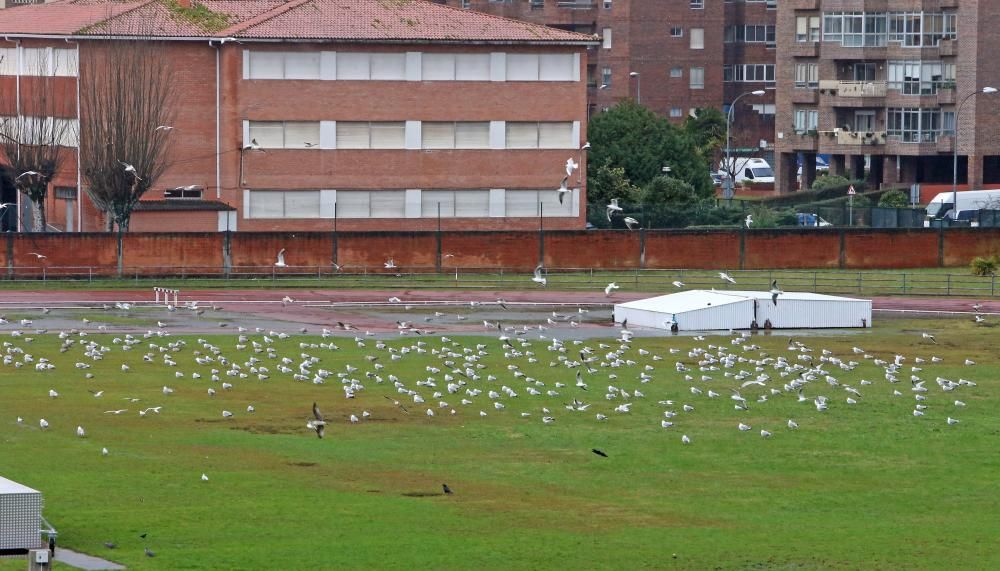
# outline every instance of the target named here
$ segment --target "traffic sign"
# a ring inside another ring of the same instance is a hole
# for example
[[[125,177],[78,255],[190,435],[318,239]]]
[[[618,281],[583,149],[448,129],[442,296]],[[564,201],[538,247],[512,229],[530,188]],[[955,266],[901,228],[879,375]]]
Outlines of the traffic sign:
[[[855,189],[853,185],[850,185],[847,194],[850,195],[855,195],[856,193]]]

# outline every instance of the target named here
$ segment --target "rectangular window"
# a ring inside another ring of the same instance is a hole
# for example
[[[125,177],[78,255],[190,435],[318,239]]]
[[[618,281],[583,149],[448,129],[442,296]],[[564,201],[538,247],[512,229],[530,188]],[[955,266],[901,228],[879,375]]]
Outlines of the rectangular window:
[[[704,49],[704,28],[691,28],[689,36],[690,44],[690,49],[694,49],[699,50]]]
[[[338,149],[403,149],[405,140],[405,122],[346,122],[338,121],[336,132],[336,145]]]
[[[37,76],[46,76],[50,74],[48,68],[49,64],[47,50],[46,48],[21,48],[20,59],[20,69],[22,75]]]
[[[405,190],[377,190],[370,192],[370,218],[403,218],[405,215]]]
[[[421,148],[426,149],[451,149],[455,148],[455,123],[449,122],[423,122],[421,126],[421,135],[422,137]]]
[[[302,52],[300,53],[288,53],[284,54],[284,79],[311,80],[320,79],[320,52]]]
[[[456,66],[455,79],[462,81],[488,81],[490,78],[490,54],[458,54],[456,57]]]
[[[572,140],[573,122],[546,122],[540,123],[506,122],[506,148],[511,149],[558,149],[577,148]]]
[[[704,67],[692,67],[689,71],[689,85],[690,89],[704,89]]]
[[[371,140],[371,149],[401,149],[405,148],[405,122],[370,122]]]
[[[53,59],[53,75],[64,77],[76,77],[78,74],[78,60],[77,51],[73,49],[52,49]]]
[[[489,122],[459,122],[455,124],[455,147],[459,149],[489,149]]]
[[[670,36],[676,38],[683,37],[683,29],[682,27],[678,27],[674,26],[676,27],[671,27],[670,32]]]
[[[0,75],[11,76],[17,75],[17,55],[16,48],[0,48]]]
[[[682,109],[679,107],[672,107],[669,113],[670,117],[675,118],[677,118],[682,117],[683,113]]]
[[[320,192],[316,191],[249,191],[249,218],[319,218]]]
[[[602,33],[602,47],[605,49],[611,49],[612,45],[612,28],[603,28]]]
[[[574,58],[572,54],[543,54],[539,56],[539,80],[544,81],[571,81],[573,77],[573,64]]]
[[[670,77],[674,78],[678,78],[683,76],[683,69],[680,67],[674,67],[670,69]]]
[[[370,78],[373,80],[406,80],[406,57],[404,53],[372,53],[370,61]]]
[[[794,128],[795,132],[800,134],[816,130],[818,122],[818,111],[814,109],[796,109],[794,112]]]
[[[442,217],[489,217],[489,190],[422,190],[421,195],[421,216],[426,218]]]
[[[818,64],[814,62],[812,63],[796,63],[794,68],[795,78],[795,87],[800,88],[814,88],[818,87]]]
[[[704,0],[690,0],[689,4],[691,9],[703,9],[704,7]]]
[[[318,146],[319,142],[320,125],[318,121],[307,122],[255,121],[249,121],[249,127],[251,141],[261,148],[279,149],[284,148],[308,148]]]
[[[610,86],[612,81],[612,71],[610,67],[604,67],[602,70],[602,86]]]
[[[507,74],[506,79],[509,81],[537,81],[539,78],[539,56],[536,54],[512,54],[507,54],[506,60],[507,64]]]
[[[422,79],[430,81],[435,80],[452,80],[456,79],[456,59],[454,54],[438,53],[424,53],[422,57]]]
[[[368,53],[354,52],[338,52],[336,58],[336,79],[341,80],[369,80],[371,75],[370,68],[370,58]]]

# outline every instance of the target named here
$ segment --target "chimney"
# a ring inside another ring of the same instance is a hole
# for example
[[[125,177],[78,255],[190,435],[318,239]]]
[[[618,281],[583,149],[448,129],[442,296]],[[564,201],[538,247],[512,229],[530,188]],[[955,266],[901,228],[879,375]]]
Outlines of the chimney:
[[[180,8],[185,9],[191,9],[192,7],[192,0],[176,0],[177,3]]]

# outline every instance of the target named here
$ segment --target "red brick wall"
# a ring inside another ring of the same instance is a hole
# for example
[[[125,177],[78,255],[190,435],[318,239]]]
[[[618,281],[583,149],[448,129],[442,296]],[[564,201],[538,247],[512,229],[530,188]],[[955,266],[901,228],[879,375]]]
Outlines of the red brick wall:
[[[737,269],[739,265],[739,236],[737,232],[727,231],[701,232],[666,232],[648,231],[646,235],[646,245],[645,268],[704,268]]]
[[[169,229],[174,232],[217,232],[219,216],[218,211],[140,211],[133,213],[130,223],[130,231],[135,232],[161,232],[165,229]]]
[[[437,264],[439,238],[442,270],[454,268],[530,271],[539,261],[539,232],[535,231],[516,232],[330,232],[234,233],[229,235],[233,273],[262,272],[313,272],[319,267],[330,268],[334,260],[350,271],[385,272],[383,265],[391,256],[401,271],[431,271]],[[1000,254],[1000,229],[904,230],[810,230],[754,231],[743,234],[743,269],[822,268],[838,267],[842,255],[845,268],[870,269],[933,267],[939,266],[939,240],[944,236],[944,265],[964,268],[974,256]],[[740,231],[708,231],[696,232],[554,231],[545,233],[545,265],[552,269],[579,268],[640,268],[644,233],[645,268],[740,269]],[[7,240],[13,243],[15,275],[29,275],[65,273],[107,275],[116,273],[116,236],[112,234],[10,234],[0,238],[0,261],[6,263]],[[126,273],[180,275],[224,272],[226,233],[207,232],[203,233],[132,233],[124,236],[124,262]],[[284,248],[287,269],[274,268],[278,251]],[[30,252],[46,255],[41,261]],[[844,251],[839,250],[842,236]]]
[[[814,268],[831,267],[839,267],[840,231],[812,229],[808,231],[777,231],[757,230],[745,233],[744,252],[744,269]]]

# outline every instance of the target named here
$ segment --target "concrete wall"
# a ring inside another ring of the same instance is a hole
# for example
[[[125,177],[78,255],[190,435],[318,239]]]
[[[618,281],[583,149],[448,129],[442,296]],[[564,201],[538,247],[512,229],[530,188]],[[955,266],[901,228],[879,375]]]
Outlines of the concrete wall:
[[[336,263],[350,272],[432,271],[436,268],[531,270],[542,260],[547,268],[754,269],[838,268],[871,269],[967,266],[974,256],[1000,255],[1000,229],[831,229],[732,231],[657,231],[389,232],[348,232],[130,233],[123,237],[123,261],[126,275],[199,275],[286,272],[298,273],[329,272]],[[114,275],[117,271],[117,240],[114,234],[82,233],[8,234],[0,240],[0,261],[9,276],[59,275]],[[274,268],[278,253],[283,249],[287,268]],[[384,263],[392,257],[399,270],[385,270]]]

